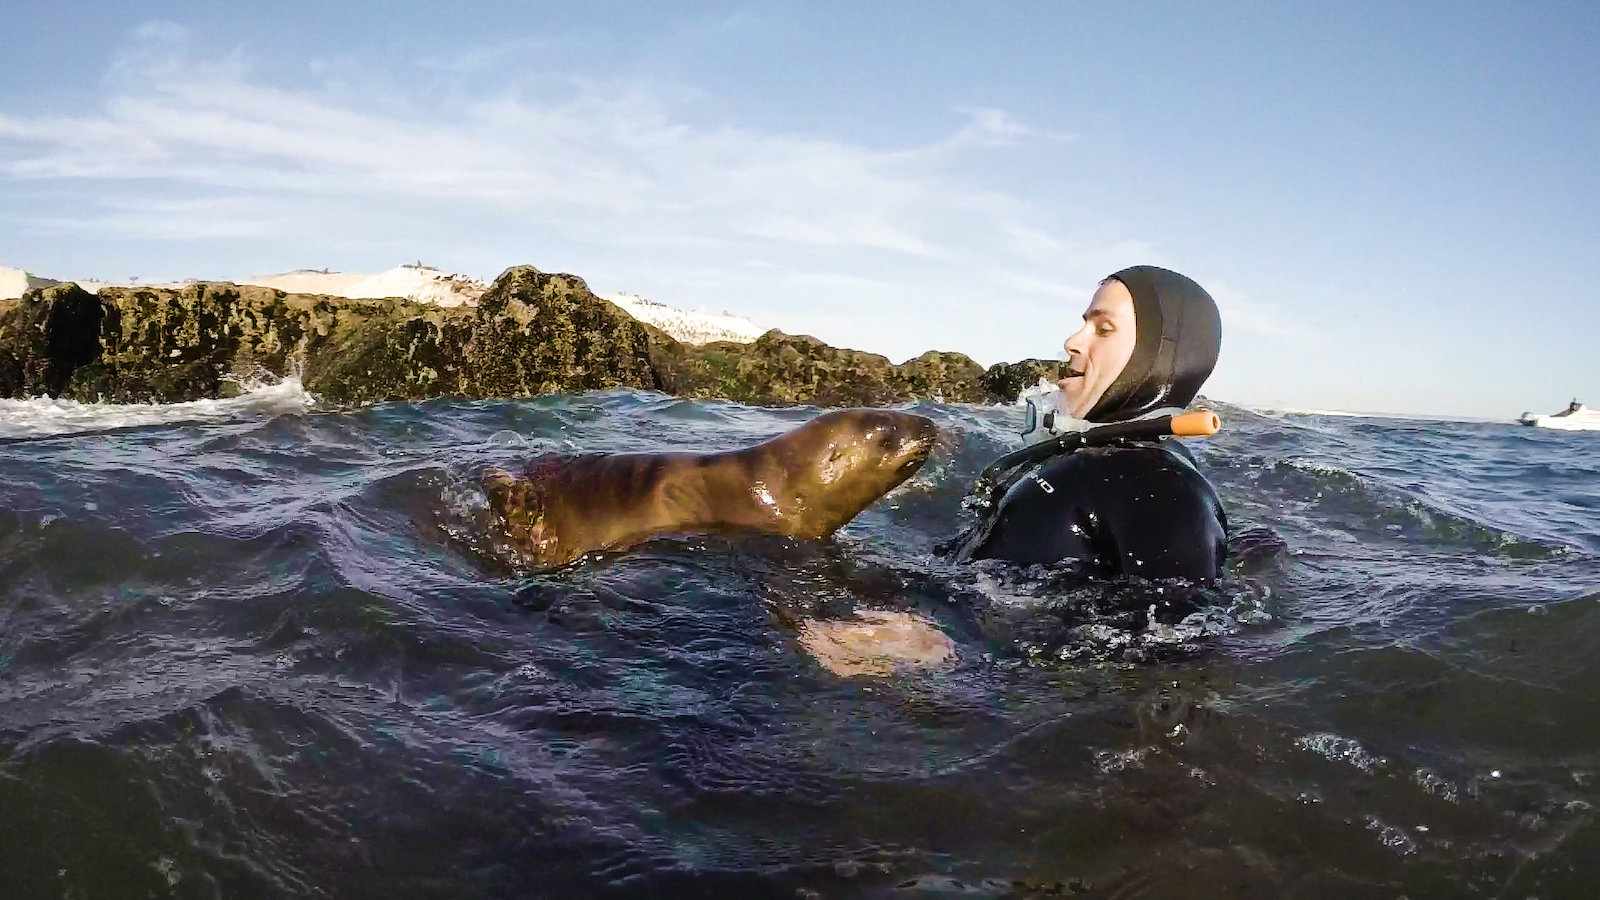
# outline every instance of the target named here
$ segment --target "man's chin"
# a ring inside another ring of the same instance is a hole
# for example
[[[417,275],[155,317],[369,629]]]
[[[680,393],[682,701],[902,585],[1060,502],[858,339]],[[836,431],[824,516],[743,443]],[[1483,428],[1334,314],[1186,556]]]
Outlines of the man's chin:
[[[1063,379],[1059,384],[1065,404],[1065,411],[1074,418],[1081,419],[1093,405],[1093,400],[1085,397],[1084,393],[1081,388],[1081,379]],[[1079,381],[1080,385],[1073,385],[1072,381]]]

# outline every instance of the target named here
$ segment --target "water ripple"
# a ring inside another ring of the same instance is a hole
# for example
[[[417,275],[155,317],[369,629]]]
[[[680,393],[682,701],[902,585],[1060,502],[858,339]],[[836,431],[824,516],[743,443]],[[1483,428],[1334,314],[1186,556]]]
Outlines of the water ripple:
[[[1363,893],[1560,895],[1596,877],[1600,650],[1600,491],[1591,436],[1531,434],[1511,427],[1226,412],[1228,429],[1197,448],[1234,524],[1230,569],[1218,587],[1088,580],[1066,568],[954,567],[931,552],[959,523],[966,483],[1013,442],[1015,409],[918,404],[946,433],[925,470],[826,544],[762,536],[675,536],[543,574],[502,563],[474,473],[551,449],[724,449],[771,437],[814,414],[617,391],[516,402],[444,400],[336,412],[242,404],[216,409],[78,410],[72,437],[34,427],[53,413],[31,400],[32,436],[0,443],[0,803],[10,821],[0,851],[10,896],[826,896],[1124,894],[1183,895],[1203,883],[1264,895]],[[841,680],[809,657],[796,636],[807,618],[847,619],[867,610],[908,613],[935,624],[957,644],[955,662],[937,671]]]

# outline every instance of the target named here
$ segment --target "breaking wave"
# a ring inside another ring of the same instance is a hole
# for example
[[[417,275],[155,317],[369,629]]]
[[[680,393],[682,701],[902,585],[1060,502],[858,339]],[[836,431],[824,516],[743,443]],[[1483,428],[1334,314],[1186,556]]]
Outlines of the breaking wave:
[[[21,400],[0,398],[0,439],[50,437],[127,428],[272,417],[280,415],[305,413],[314,407],[316,400],[295,376],[279,380],[246,382],[239,385],[241,393],[234,397],[163,404],[147,403],[90,403],[45,397]]]

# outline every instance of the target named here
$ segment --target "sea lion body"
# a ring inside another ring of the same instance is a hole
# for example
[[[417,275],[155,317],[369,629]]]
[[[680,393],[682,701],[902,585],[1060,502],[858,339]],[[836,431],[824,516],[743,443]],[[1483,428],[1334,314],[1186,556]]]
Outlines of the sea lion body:
[[[561,566],[590,551],[625,548],[663,534],[752,530],[801,538],[826,537],[920,468],[937,439],[937,427],[925,417],[888,410],[846,410],[827,413],[789,432],[751,447],[719,453],[631,453],[540,456],[530,461],[520,476],[492,468],[482,478],[491,503],[515,546],[533,564],[545,567]]]

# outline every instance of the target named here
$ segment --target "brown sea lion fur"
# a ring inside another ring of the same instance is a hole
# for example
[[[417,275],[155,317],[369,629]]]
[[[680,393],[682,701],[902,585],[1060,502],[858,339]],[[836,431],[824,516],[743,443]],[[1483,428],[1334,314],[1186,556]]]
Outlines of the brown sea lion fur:
[[[512,541],[532,565],[561,566],[590,551],[625,548],[663,534],[751,530],[804,538],[824,538],[851,520],[857,513],[914,474],[926,459],[938,436],[936,425],[925,417],[891,410],[859,409],[828,412],[789,432],[748,448],[718,453],[685,452],[547,455],[532,459],[520,476],[493,467],[483,474],[483,487]]]

